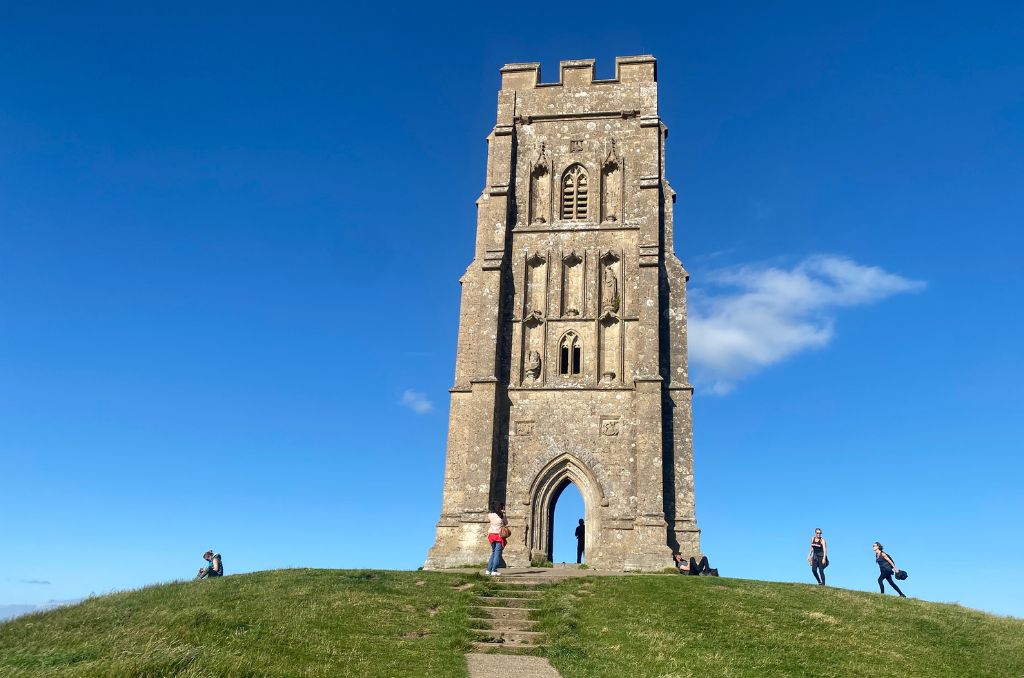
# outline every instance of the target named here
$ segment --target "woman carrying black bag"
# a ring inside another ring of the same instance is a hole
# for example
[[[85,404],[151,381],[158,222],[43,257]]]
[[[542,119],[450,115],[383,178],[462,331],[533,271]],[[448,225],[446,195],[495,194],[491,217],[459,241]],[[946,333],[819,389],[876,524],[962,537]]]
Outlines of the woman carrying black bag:
[[[885,593],[883,581],[888,581],[889,585],[898,593],[900,597],[906,597],[892,579],[894,572],[898,574],[901,571],[895,566],[894,562],[888,554],[883,550],[883,546],[878,542],[875,542],[872,547],[876,557],[876,561],[880,570],[880,574],[877,580],[881,594]]]
[[[824,569],[828,566],[827,555],[827,545],[822,535],[821,528],[816,528],[814,537],[812,538],[807,558],[809,564],[811,565],[812,573],[819,585],[825,586],[825,576]]]

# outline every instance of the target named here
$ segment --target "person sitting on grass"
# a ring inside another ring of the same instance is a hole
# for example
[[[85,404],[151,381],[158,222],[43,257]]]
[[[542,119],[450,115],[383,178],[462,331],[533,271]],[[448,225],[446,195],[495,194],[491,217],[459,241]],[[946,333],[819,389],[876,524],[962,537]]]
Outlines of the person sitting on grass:
[[[208,561],[208,565],[200,568],[198,572],[197,579],[204,579],[223,576],[223,562],[220,554],[210,550],[203,554],[204,560]]]
[[[719,576],[718,568],[710,568],[708,560],[706,556],[702,555],[699,562],[693,557],[689,558],[688,563],[679,552],[673,554],[675,565],[682,574],[693,576]]]

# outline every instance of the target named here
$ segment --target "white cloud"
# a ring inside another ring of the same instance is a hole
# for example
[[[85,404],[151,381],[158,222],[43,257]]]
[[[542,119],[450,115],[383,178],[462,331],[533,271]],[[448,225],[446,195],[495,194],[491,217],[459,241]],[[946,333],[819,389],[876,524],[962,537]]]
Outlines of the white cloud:
[[[696,383],[708,386],[713,393],[727,393],[733,389],[737,381],[799,352],[827,345],[834,335],[833,311],[839,308],[869,304],[896,294],[923,290],[925,283],[908,279],[872,266],[863,266],[849,259],[832,255],[820,255],[807,258],[789,270],[762,266],[746,266],[717,270],[703,276],[708,285],[692,292],[689,307],[689,356],[695,367]]]
[[[433,411],[433,403],[423,393],[409,389],[406,389],[402,395],[401,402],[418,414],[425,414]]]

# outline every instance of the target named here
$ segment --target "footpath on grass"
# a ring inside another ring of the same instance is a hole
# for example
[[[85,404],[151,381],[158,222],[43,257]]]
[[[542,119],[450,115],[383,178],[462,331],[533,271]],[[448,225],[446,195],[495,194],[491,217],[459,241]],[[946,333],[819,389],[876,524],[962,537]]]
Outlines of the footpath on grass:
[[[476,605],[470,612],[471,631],[476,637],[472,644],[474,651],[466,655],[470,678],[561,678],[561,674],[552,666],[547,658],[534,655],[546,650],[545,635],[535,629],[538,622],[530,617],[538,612],[544,587],[573,578],[607,575],[622,576],[622,573],[603,573],[572,567],[550,568],[506,568],[495,578],[492,586],[477,596]],[[477,570],[457,570],[467,574]]]

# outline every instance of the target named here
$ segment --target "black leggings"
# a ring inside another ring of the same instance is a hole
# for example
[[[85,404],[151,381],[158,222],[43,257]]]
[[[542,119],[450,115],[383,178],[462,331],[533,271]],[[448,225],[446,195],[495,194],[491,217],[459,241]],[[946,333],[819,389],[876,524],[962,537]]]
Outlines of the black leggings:
[[[892,579],[893,570],[887,570],[882,570],[877,580],[881,594],[885,593],[883,581],[888,581],[889,585],[902,597],[906,597]]]
[[[825,569],[820,558],[816,556],[812,557],[811,565],[812,573],[818,583],[824,585],[825,583]]]

